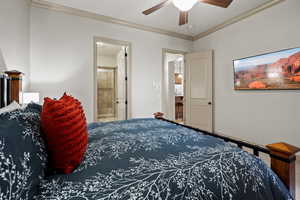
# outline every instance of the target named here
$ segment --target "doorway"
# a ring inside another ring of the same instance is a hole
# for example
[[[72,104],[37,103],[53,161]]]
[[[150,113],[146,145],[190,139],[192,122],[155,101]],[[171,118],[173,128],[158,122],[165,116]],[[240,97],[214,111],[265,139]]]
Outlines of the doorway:
[[[116,107],[116,103],[117,99],[116,100],[117,92],[117,91],[116,68],[112,67],[98,67],[97,71],[97,75],[98,99],[97,103],[98,113],[98,121],[112,121],[116,120],[116,111],[117,111]]]
[[[192,53],[188,53],[180,51],[165,49],[163,49],[162,94],[162,111],[165,115],[166,118],[171,120],[198,128],[206,131],[213,132],[214,128],[213,107],[214,109],[213,94],[213,51],[210,50]]]
[[[185,79],[184,81],[185,73],[184,58],[185,52],[176,51],[170,50],[164,50],[163,53],[164,62],[163,73],[163,90],[162,88],[163,101],[162,103],[163,111],[168,119],[173,120],[179,123],[184,123],[185,101]]]
[[[129,111],[129,78],[128,74],[129,70],[129,60],[128,58],[130,50],[130,46],[128,43],[102,38],[96,38],[95,41],[95,102],[95,113],[94,117],[96,122],[107,122],[120,120],[124,120],[128,119],[130,114]]]

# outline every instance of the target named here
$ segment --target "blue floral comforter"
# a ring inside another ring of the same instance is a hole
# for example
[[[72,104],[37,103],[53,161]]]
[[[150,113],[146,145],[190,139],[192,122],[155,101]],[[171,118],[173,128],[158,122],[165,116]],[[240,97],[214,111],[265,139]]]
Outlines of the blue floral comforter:
[[[192,130],[163,121],[154,119],[132,119],[134,120],[106,123],[95,123],[89,125],[89,145],[85,159],[75,172],[69,175],[57,175],[46,178],[40,188],[40,195],[35,199],[60,200],[134,200],[138,199],[145,200],[225,200],[283,200],[292,199],[287,190],[277,176],[259,159],[238,148],[223,141],[210,136],[206,136]]]

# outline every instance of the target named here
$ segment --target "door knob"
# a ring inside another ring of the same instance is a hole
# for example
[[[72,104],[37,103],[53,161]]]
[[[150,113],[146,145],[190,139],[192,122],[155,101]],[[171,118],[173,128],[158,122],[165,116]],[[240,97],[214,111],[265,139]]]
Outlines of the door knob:
[[[212,105],[212,102],[208,102],[208,105]]]

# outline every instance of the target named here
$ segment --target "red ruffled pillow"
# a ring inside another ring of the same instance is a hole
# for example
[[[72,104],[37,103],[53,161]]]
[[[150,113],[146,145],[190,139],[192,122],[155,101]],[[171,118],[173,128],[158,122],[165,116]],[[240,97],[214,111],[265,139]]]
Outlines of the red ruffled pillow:
[[[44,137],[46,142],[50,165],[53,169],[59,172],[66,173],[71,173],[80,164],[84,157],[87,148],[88,140],[87,124],[85,115],[82,107],[80,102],[76,99],[71,96],[65,94],[58,100],[53,100],[49,98],[45,98],[43,108],[41,115],[41,124],[43,132]]]

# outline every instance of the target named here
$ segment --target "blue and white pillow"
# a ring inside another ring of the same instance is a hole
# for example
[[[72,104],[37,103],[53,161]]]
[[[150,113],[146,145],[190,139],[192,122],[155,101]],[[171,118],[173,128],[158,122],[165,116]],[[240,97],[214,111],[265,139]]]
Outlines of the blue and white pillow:
[[[7,200],[5,199],[27,200],[32,199],[37,192],[39,183],[44,177],[46,167],[47,157],[44,143],[40,131],[40,118],[41,106],[34,104],[30,104],[24,109],[20,109],[5,113],[0,115],[0,189],[0,199]]]

